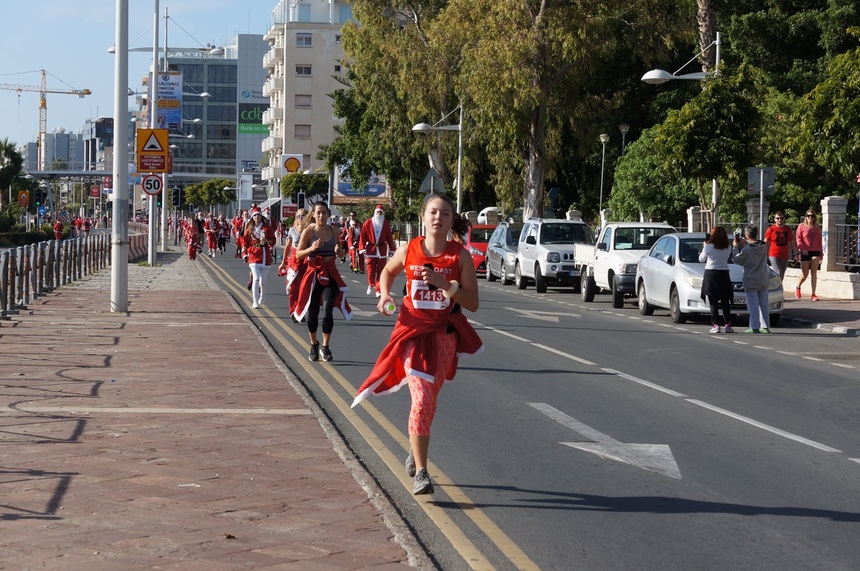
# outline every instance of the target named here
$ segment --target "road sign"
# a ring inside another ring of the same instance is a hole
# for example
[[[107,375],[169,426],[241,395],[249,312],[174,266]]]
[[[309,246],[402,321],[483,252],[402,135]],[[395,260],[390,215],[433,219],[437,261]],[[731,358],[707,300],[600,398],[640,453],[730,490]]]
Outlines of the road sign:
[[[29,191],[25,190],[18,190],[18,204],[22,207],[26,208],[29,204],[30,197],[29,196]]]
[[[136,146],[137,168],[138,172],[149,172],[164,173],[168,172],[168,157],[169,153],[168,142],[168,129],[138,129]]]
[[[144,191],[147,195],[154,196],[160,194],[162,189],[162,182],[161,177],[155,174],[143,176],[141,184]]]
[[[752,194],[761,192],[763,182],[764,193],[770,195],[775,193],[775,172],[773,167],[748,167],[748,193]]]

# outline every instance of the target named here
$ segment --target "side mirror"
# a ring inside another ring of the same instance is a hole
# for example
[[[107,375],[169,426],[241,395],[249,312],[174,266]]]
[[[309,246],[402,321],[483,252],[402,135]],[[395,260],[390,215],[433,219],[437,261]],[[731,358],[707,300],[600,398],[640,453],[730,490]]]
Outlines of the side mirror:
[[[601,242],[597,244],[597,249],[603,251],[607,251],[607,245],[605,242]]]
[[[536,245],[536,240],[534,236],[528,236],[526,239],[526,243],[530,245]]]
[[[490,245],[493,247],[501,248],[502,246],[502,245],[499,241],[495,241]]]
[[[672,255],[668,255],[665,260],[668,265],[673,266],[675,265],[675,257]]]

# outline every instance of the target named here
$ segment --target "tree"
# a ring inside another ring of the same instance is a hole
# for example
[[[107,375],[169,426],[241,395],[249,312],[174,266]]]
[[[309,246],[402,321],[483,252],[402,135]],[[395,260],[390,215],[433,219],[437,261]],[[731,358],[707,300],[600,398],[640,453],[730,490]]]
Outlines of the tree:
[[[8,198],[10,189],[13,182],[21,176],[23,164],[23,157],[15,148],[14,144],[9,141],[7,137],[0,141],[0,209],[5,210],[9,207]]]
[[[200,208],[205,206],[211,208],[218,206],[223,206],[236,201],[235,181],[228,179],[218,178],[199,183],[192,184],[185,187],[185,193],[184,197],[186,204],[192,204]]]

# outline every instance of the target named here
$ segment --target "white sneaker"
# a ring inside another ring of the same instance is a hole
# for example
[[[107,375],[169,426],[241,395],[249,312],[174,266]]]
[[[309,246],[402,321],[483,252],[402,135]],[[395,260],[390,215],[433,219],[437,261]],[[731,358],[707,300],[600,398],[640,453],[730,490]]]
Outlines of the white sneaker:
[[[710,329],[709,333],[712,334],[719,334],[721,331],[721,329],[719,325],[714,324],[712,328]]]
[[[257,302],[256,301],[252,303],[252,308],[255,309],[259,308],[259,306]]]
[[[381,297],[381,294],[378,290],[376,293],[375,291],[375,295],[377,298]]]
[[[374,287],[372,286],[368,286],[366,293],[367,295],[371,295],[373,293],[374,289]]]
[[[263,297],[261,296],[257,302],[258,306],[262,306],[263,304]]]

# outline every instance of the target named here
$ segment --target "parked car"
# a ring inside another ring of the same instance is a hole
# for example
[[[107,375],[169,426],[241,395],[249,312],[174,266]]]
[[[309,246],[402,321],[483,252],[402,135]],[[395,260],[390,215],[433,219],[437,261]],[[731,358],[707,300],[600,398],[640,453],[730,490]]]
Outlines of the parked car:
[[[472,256],[477,275],[482,275],[486,273],[486,257],[487,247],[491,236],[496,228],[496,225],[486,225],[478,224],[471,227],[469,234],[467,236],[466,247]]]
[[[704,247],[705,233],[681,233],[662,236],[638,262],[635,280],[639,310],[642,315],[651,315],[656,307],[668,308],[673,322],[684,323],[690,314],[710,315],[709,303],[701,298],[701,292],[705,263],[699,262],[699,255]],[[778,274],[769,268],[770,275],[768,298],[768,308],[771,326],[778,326],[784,303],[784,293]],[[746,297],[742,286],[743,268],[730,262],[729,266],[733,290],[732,313],[747,316]]]
[[[553,219],[531,218],[524,223],[517,249],[517,259],[514,272],[517,289],[526,289],[529,278],[534,280],[536,292],[545,293],[548,285],[570,285],[577,289],[580,285],[580,268],[583,260],[593,257],[594,237],[588,225],[580,219]]]
[[[494,213],[496,220],[502,220],[502,212],[498,207],[492,206],[483,209],[478,213],[477,218],[477,224],[488,224],[488,213]],[[493,218],[492,214],[490,217]]]
[[[486,266],[487,266],[486,277],[490,283],[500,278],[505,286],[513,283],[516,261],[517,247],[523,224],[517,223],[502,222],[495,230],[491,236],[487,247]]]

